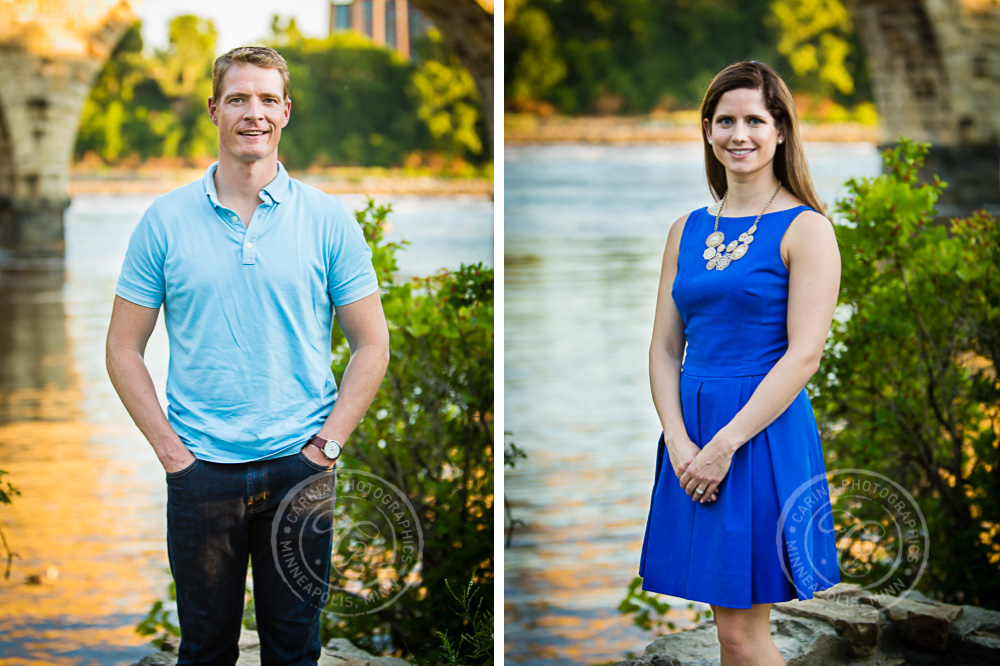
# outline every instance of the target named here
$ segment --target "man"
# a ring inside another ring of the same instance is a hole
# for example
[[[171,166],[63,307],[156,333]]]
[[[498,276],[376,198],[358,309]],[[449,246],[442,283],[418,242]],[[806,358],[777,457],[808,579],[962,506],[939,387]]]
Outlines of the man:
[[[368,408],[382,380],[388,363],[388,335],[369,249],[353,216],[335,199],[290,177],[276,158],[281,132],[290,119],[289,76],[285,60],[271,48],[242,46],[216,60],[207,112],[219,130],[219,158],[201,179],[155,200],[133,233],[118,283],[107,343],[107,369],[120,398],[165,468],[168,489],[167,532],[169,558],[176,585],[181,634],[179,664],[233,664],[237,661],[248,557],[252,567],[262,664],[315,664],[320,656],[319,617],[324,596],[300,594],[281,567],[272,537],[272,527],[281,503],[316,475],[324,481],[325,493],[312,491],[297,501],[319,503],[325,527],[293,536],[302,561],[315,566],[325,592],[330,562],[335,465],[340,450]],[[162,304],[170,343],[167,415],[160,406],[143,355]],[[330,338],[334,310],[352,353],[339,390],[331,373]]]

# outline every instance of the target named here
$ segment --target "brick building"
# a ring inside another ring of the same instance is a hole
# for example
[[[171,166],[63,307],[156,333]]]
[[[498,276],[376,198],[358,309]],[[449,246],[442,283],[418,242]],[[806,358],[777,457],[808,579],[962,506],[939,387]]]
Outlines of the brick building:
[[[375,43],[393,49],[407,59],[411,54],[410,47],[413,40],[426,31],[432,24],[405,0],[331,0],[329,34],[340,31],[354,31],[368,36]]]

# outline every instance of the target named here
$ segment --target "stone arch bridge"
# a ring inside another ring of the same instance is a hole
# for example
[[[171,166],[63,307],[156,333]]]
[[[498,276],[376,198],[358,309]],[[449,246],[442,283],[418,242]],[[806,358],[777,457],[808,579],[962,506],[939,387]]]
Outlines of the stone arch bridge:
[[[0,260],[8,258],[62,257],[64,250],[63,215],[68,203],[69,167],[82,108],[97,73],[135,17],[127,2],[115,0],[0,0]]]
[[[867,54],[886,144],[901,134],[935,144],[927,168],[952,184],[939,207],[943,214],[958,214],[981,206],[1000,207],[1000,64],[1000,0],[847,0]],[[96,74],[135,16],[126,0],[0,0],[0,260],[62,257],[64,250],[63,215],[68,203],[69,169],[80,113]],[[437,0],[423,0],[418,4],[443,5]]]

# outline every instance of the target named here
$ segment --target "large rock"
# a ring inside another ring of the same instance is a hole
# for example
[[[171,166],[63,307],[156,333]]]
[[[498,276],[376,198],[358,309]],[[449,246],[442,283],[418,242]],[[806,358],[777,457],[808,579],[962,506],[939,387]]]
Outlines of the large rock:
[[[842,664],[856,666],[972,666],[1000,664],[1000,613],[971,606],[953,606],[935,602],[918,593],[909,593],[900,598],[883,595],[870,595],[857,585],[841,584],[816,595],[815,599],[774,604],[771,615],[771,635],[788,666],[833,666]],[[658,638],[649,645],[641,658],[619,662],[613,666],[718,666],[720,652],[715,621],[707,620],[692,629]]]
[[[806,602],[795,601],[776,604],[773,608],[789,615],[820,620],[830,624],[836,632],[850,647],[851,655],[858,657],[865,657],[874,654],[882,637],[881,619],[878,610],[866,605],[847,605],[823,599],[814,599]]]
[[[393,657],[375,657],[355,646],[345,639],[331,639],[322,650],[317,666],[410,666],[405,660]],[[245,629],[241,633],[239,645],[241,652],[236,666],[259,666],[260,662],[259,646],[260,644],[257,632]],[[178,660],[176,641],[167,641],[161,651],[147,656],[132,666],[175,666]]]
[[[905,643],[943,653],[947,648],[951,626],[963,615],[963,607],[944,604],[919,602],[908,599],[900,599],[886,609],[893,624],[899,639]]]

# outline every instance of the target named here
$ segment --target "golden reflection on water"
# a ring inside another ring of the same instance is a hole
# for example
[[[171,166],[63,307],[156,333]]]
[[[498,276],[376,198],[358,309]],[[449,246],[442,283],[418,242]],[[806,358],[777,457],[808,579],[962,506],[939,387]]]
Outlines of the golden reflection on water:
[[[100,425],[88,422],[81,406],[86,398],[74,362],[62,296],[63,272],[22,270],[0,274],[0,468],[10,473],[5,478],[21,491],[10,506],[0,506],[0,522],[12,550],[17,553],[9,580],[0,580],[0,663],[8,665],[47,664],[132,663],[145,651],[146,640],[134,633],[135,622],[166,589],[164,544],[158,539],[160,514],[149,497],[148,482],[137,478],[135,464],[112,458]]]

